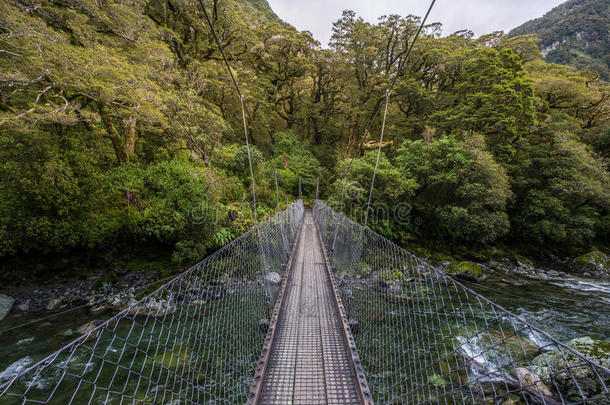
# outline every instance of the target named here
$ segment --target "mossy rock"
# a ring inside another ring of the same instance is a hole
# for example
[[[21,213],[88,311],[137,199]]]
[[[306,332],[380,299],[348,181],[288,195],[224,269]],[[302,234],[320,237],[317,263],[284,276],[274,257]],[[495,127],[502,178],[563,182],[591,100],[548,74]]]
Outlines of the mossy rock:
[[[359,262],[355,267],[354,270],[354,274],[355,274],[362,278],[366,278],[370,276],[372,272],[372,271],[369,265],[363,262]]]
[[[595,370],[576,355],[566,350],[555,350],[537,356],[532,362],[532,371],[544,379],[551,379],[565,397],[573,401],[582,401],[581,392],[588,398],[602,396],[605,392],[604,385],[610,386],[610,376],[600,370]],[[590,337],[582,337],[568,341],[566,344],[583,354],[584,356],[606,368],[610,368],[610,342],[598,340]],[[589,403],[599,405],[610,403],[607,399],[600,399]]]
[[[469,261],[457,261],[450,264],[446,271],[447,274],[454,276],[457,278],[473,281],[478,281],[482,280],[484,276],[483,267],[476,263]]]
[[[578,257],[574,259],[571,266],[574,271],[581,273],[587,272],[597,276],[608,278],[610,278],[610,257],[603,252],[595,250],[584,255]]]
[[[419,246],[408,246],[408,251],[414,255],[419,257],[422,258],[428,258],[432,255],[431,254],[429,250],[423,247]]]
[[[103,289],[104,285],[108,284],[112,284],[116,282],[119,278],[117,274],[113,271],[109,271],[95,281],[91,288],[92,291],[97,291]]]

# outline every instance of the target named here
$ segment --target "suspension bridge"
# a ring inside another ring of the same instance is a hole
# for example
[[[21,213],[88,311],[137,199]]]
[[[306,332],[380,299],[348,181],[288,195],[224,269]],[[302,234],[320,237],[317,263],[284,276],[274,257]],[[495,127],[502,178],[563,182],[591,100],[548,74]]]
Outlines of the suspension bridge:
[[[371,182],[364,226],[355,222],[316,199],[313,209],[306,209],[299,199],[153,292],[34,365],[22,370],[0,385],[0,404],[267,404],[502,404],[579,404],[610,405],[610,370],[489,300],[366,227],[383,140],[389,100],[398,72],[387,90],[376,166]],[[255,181],[250,156],[247,119],[249,111],[202,0],[198,0],[239,97],[251,178],[254,219],[257,223]],[[434,4],[434,0],[399,64],[400,73]],[[380,103],[365,131],[366,135],[384,103]],[[353,158],[342,177],[344,186]]]
[[[609,404],[610,371],[514,314],[497,305],[364,226],[358,224],[319,201],[308,211],[300,199],[150,294],[0,386],[0,404],[459,404]]]

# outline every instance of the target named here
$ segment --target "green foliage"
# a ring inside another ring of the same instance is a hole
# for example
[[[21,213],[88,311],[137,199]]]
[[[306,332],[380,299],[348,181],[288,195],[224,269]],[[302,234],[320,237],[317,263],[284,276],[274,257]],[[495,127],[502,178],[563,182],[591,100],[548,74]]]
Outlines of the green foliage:
[[[100,168],[106,161],[95,152],[104,149],[103,144],[85,132],[74,131],[66,136],[53,135],[40,131],[2,130],[0,134],[0,179],[0,195],[0,256],[19,252],[36,250],[44,252],[91,246],[101,242],[116,230],[118,224],[106,218],[108,206],[112,206],[112,202],[101,188],[104,181],[103,173]]]
[[[509,159],[515,152],[515,145],[522,135],[527,133],[529,129],[534,123],[534,91],[532,81],[526,75],[518,56],[509,49],[500,50],[483,48],[467,52],[465,66],[457,84],[453,87],[447,101],[450,105],[447,109],[441,108],[439,112],[432,115],[431,120],[440,120],[439,124],[450,132],[458,129],[481,133],[489,139],[489,144],[497,154]]]
[[[445,137],[426,143],[422,141],[406,141],[400,149],[397,160],[401,175],[417,184],[414,201],[414,215],[422,215],[424,227],[419,231],[424,237],[436,239],[450,240],[455,242],[490,243],[507,234],[509,227],[506,204],[511,194],[506,172],[499,164],[495,162],[492,155],[484,150],[485,146],[481,136],[471,136],[464,141],[459,141],[454,137]]]
[[[392,269],[394,270],[387,270],[383,271],[380,275],[383,280],[393,280],[404,281],[405,279],[403,272],[397,269]]]
[[[549,136],[552,143],[541,143],[528,148],[529,159],[519,162],[519,173],[513,180],[517,197],[513,209],[512,222],[515,236],[543,244],[573,246],[586,246],[598,237],[603,238],[604,234],[596,235],[596,226],[601,216],[608,212],[610,205],[610,177],[602,162],[592,154],[590,148],[580,142],[569,132],[556,129]]]
[[[540,18],[529,21],[511,31],[508,36],[514,36],[535,33],[541,39],[540,48],[545,54],[545,58],[548,62],[572,65],[582,69],[590,70],[597,73],[605,80],[610,80],[610,62],[609,58],[610,40],[608,36],[608,15],[610,15],[610,6],[606,0],[569,0],[553,9]]]
[[[262,164],[264,160],[263,155],[257,147],[253,145],[250,145],[249,150],[249,156],[248,153],[248,148],[245,144],[237,148],[237,152],[235,154],[235,162],[239,170],[249,172],[250,163],[254,169],[258,168]]]
[[[550,248],[584,247],[608,239],[610,224],[607,159],[610,134],[610,88],[592,74],[542,61],[535,36],[507,37],[497,32],[477,38],[467,30],[440,38],[440,24],[427,25],[407,62],[402,59],[421,18],[388,15],[371,24],[347,10],[334,25],[330,49],[321,49],[315,38],[280,21],[264,0],[214,2],[214,24],[245,98],[259,220],[268,217],[276,206],[275,172],[280,204],[297,196],[301,178],[303,197],[313,198],[319,177],[321,197],[339,200],[343,191],[351,214],[362,221],[376,159],[381,120],[370,120],[383,105],[390,78],[398,77],[389,103],[384,144],[374,188],[369,223],[373,229],[399,241],[477,246],[499,242],[535,242]],[[242,130],[242,111],[216,45],[195,2],[153,0],[147,3],[41,1],[33,8],[15,0],[0,1],[0,256],[71,254],[85,250],[114,261],[123,252],[153,243],[179,263],[191,263],[248,230],[254,224],[250,170]],[[397,218],[394,211],[398,206],[413,207],[408,218]]]
[[[298,183],[300,178],[302,182],[302,193],[307,196],[311,196],[315,193],[316,179],[321,175],[322,171],[321,165],[310,150],[294,135],[290,133],[276,133],[273,137],[273,143],[271,146],[271,152],[275,157],[271,160],[268,172],[268,176],[275,176],[270,172],[271,168],[278,172],[278,182],[280,186],[290,194],[294,196],[298,196]]]
[[[128,208],[117,213],[120,220],[129,233],[145,239],[154,239],[165,242],[171,242],[189,237],[196,238],[204,241],[210,236],[214,226],[214,208],[207,198],[207,183],[204,170],[189,162],[175,159],[143,166],[129,163],[120,166],[109,172],[108,193],[118,198],[124,198]]]
[[[394,222],[394,209],[397,205],[410,200],[416,187],[415,180],[404,176],[390,161],[383,153],[380,158],[375,179],[375,185],[371,201],[371,207],[369,214],[371,228],[389,237],[395,237],[395,229],[398,224]],[[369,194],[371,181],[376,164],[377,152],[370,151],[360,158],[341,162],[338,168],[338,173],[344,173],[349,167],[349,178],[343,183],[343,177],[339,177],[333,186],[334,190],[334,199],[339,202],[343,193],[344,203],[349,213],[364,222]]]

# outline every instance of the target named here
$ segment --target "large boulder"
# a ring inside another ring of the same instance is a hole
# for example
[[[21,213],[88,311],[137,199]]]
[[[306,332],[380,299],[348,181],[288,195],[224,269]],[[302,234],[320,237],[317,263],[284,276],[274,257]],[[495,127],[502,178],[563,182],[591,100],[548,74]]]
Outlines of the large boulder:
[[[567,350],[554,350],[539,355],[532,362],[532,372],[538,375],[548,383],[552,382],[560,390],[564,397],[570,400],[579,402],[583,400],[580,391],[588,398],[601,397],[601,399],[589,403],[599,405],[610,403],[607,398],[602,398],[605,392],[604,385],[610,386],[610,376],[600,370],[595,369],[585,362],[578,356]],[[567,341],[567,345],[575,349],[591,360],[606,368],[610,368],[610,342],[598,340],[590,337],[582,337]]]
[[[457,278],[466,280],[471,281],[479,281],[484,279],[483,267],[480,265],[471,261],[457,261],[451,263],[447,268],[446,273]]]
[[[571,264],[572,270],[581,274],[591,276],[598,278],[610,278],[610,256],[606,255],[605,253],[598,250],[595,250],[584,255],[578,257],[573,260]]]
[[[2,294],[0,294],[0,321],[3,320],[10,311],[12,308],[15,301],[16,300],[12,297]]]

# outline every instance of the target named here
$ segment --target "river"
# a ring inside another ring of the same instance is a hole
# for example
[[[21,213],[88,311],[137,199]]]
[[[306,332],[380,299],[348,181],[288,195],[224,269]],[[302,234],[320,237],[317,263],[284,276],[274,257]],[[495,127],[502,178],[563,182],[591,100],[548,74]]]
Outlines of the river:
[[[588,279],[559,277],[541,281],[515,278],[510,280],[467,283],[467,286],[512,312],[521,316],[531,323],[547,331],[562,342],[579,336],[589,336],[605,340],[610,336],[610,281],[596,281]],[[11,314],[0,323],[0,384],[8,380],[24,369],[45,357],[75,338],[78,327],[92,320],[100,319],[100,316],[94,317],[84,308],[44,320],[33,322],[41,318],[49,316],[49,312],[21,314]],[[22,327],[18,326],[29,322],[34,323]],[[535,342],[537,337],[531,337]]]

